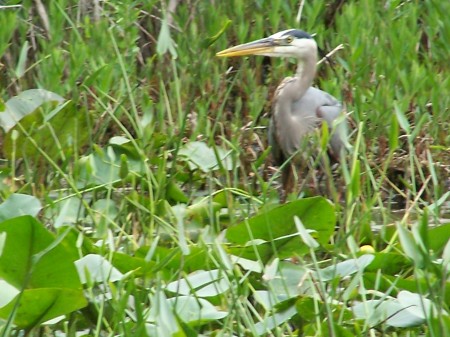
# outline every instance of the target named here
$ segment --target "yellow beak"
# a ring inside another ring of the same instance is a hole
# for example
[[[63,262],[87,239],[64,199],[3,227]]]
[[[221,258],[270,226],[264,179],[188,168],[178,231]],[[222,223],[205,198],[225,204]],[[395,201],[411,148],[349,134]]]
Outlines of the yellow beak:
[[[251,55],[259,55],[272,52],[274,47],[276,46],[274,39],[270,38],[266,38],[243,44],[226,49],[217,53],[216,56],[221,57],[231,57]]]

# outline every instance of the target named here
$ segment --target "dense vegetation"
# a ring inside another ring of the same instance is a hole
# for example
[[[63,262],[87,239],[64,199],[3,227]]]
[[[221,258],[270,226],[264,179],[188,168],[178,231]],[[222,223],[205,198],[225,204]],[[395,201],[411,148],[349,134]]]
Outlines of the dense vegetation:
[[[382,336],[450,336],[450,210],[450,76],[449,62],[450,48],[449,1],[434,0],[390,1],[353,0],[301,1],[265,0],[195,1],[0,1],[0,120],[1,132],[0,198],[0,336]],[[251,41],[288,28],[300,28],[311,33],[326,52],[343,45],[319,68],[316,85],[341,99],[346,106],[352,149],[338,170],[339,181],[324,196],[312,196],[306,189],[283,205],[279,196],[279,171],[272,167],[266,136],[271,97],[280,80],[295,69],[294,61],[264,58],[218,59],[214,53],[235,44]]]

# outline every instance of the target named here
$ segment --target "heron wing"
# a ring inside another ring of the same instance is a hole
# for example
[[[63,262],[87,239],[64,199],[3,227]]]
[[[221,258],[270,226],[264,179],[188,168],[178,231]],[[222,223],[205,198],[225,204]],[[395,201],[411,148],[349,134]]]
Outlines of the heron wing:
[[[342,104],[335,98],[329,94],[323,91],[313,88],[316,90],[321,92],[323,101],[321,105],[319,105],[317,109],[317,113],[318,117],[326,121],[329,127],[330,131],[332,131],[331,138],[329,142],[332,152],[333,156],[337,159],[339,159],[341,152],[345,150],[345,145],[347,137],[347,126],[345,118],[339,119],[343,112]]]
[[[325,120],[331,129],[333,129],[333,122],[339,117],[342,110],[342,105],[337,99],[325,92],[311,86],[299,100],[289,100],[287,94],[290,86],[296,78],[286,78],[277,89],[277,92],[274,103],[271,124],[269,128],[269,141],[272,146],[274,158],[278,162],[282,162],[298,150],[307,135],[319,126],[321,121]],[[330,144],[333,154],[337,158],[344,147],[345,125],[334,127],[334,131],[331,137]],[[280,94],[284,88],[284,96]]]
[[[318,109],[320,114],[324,116],[323,120],[326,120],[329,126],[331,133],[331,137],[329,141],[329,145],[331,149],[334,159],[339,159],[341,153],[345,148],[345,143],[347,136],[347,132],[346,123],[344,119],[337,124],[335,124],[336,120],[340,115],[341,109],[336,107],[323,106]],[[332,118],[330,117],[337,113],[336,118]]]
[[[282,153],[285,157],[289,157],[299,149],[301,143],[307,134],[316,128],[320,120],[315,113],[308,110],[296,110],[294,114],[282,114],[275,112],[287,109],[292,112],[292,104],[289,108],[284,104],[277,104],[272,119],[270,132],[272,139],[276,141],[276,146],[271,146],[277,151]],[[281,158],[281,155],[274,153],[276,157]]]

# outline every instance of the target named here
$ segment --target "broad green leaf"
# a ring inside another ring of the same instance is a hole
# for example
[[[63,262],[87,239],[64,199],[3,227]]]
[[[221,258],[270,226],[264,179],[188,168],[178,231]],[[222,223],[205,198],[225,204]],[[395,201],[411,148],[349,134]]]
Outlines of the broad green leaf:
[[[92,206],[94,223],[96,223],[97,229],[94,237],[104,238],[107,233],[109,226],[114,226],[114,221],[118,215],[119,211],[115,203],[110,199],[100,199],[96,201]]]
[[[191,170],[199,169],[204,172],[208,172],[212,171],[217,170],[221,167],[225,168],[226,170],[230,170],[234,168],[232,159],[231,158],[231,151],[226,151],[222,148],[216,147],[216,152],[211,148],[207,146],[204,142],[195,141],[188,143],[180,149],[179,153],[180,157],[187,161],[189,166]]]
[[[214,213],[219,211],[222,207],[222,205],[214,201],[208,200],[202,200],[198,202],[191,205],[186,208],[186,215],[192,217],[207,218],[213,215]]]
[[[305,277],[307,274],[311,274],[309,270],[302,266],[290,263],[291,262],[280,261],[278,268],[278,273],[273,279],[268,281],[268,287],[271,291],[276,297],[278,302],[284,301],[297,296],[304,293],[306,289],[310,287],[309,278]],[[306,291],[309,293],[309,290]]]
[[[198,270],[206,269],[210,267],[216,257],[209,252],[203,247],[190,245],[190,255],[183,255],[181,249],[178,247],[168,248],[160,246],[156,248],[151,260],[148,262],[154,264],[153,272],[160,271],[160,270],[166,272],[168,277],[172,277],[174,271],[179,272],[181,265],[186,274]],[[137,249],[135,256],[144,260],[150,248],[147,246]]]
[[[0,125],[6,133],[15,126],[22,118],[35,112],[39,107],[45,103],[61,103],[65,100],[61,96],[49,91],[41,89],[30,89],[12,98],[5,103],[5,110],[0,112]]]
[[[2,232],[4,233],[0,233],[0,257],[3,253],[3,250],[5,245],[7,234],[6,232]]]
[[[389,252],[391,253],[377,252],[370,254],[374,256],[373,260],[366,268],[367,271],[375,271],[379,270],[388,275],[394,275],[398,273],[403,269],[411,266],[411,262],[404,254]]]
[[[204,299],[192,296],[179,296],[172,298],[168,299],[169,304],[174,308],[174,310],[180,319],[186,323],[192,326],[202,325],[211,321],[221,319],[227,316],[229,314],[226,312],[217,310],[211,303]]]
[[[53,205],[52,209],[48,210],[50,216],[55,218],[54,223],[54,228],[60,228],[66,225],[75,225],[80,219],[84,218],[85,214],[85,209],[81,199],[77,195],[63,200]]]
[[[436,314],[435,308],[433,308],[432,302],[424,296],[420,295],[421,294],[414,293],[407,291],[401,291],[397,296],[397,300],[406,308],[407,308],[410,313],[415,315],[420,318],[425,319],[429,315],[433,313]]]
[[[260,273],[263,271],[263,267],[261,262],[259,261],[255,261],[232,255],[229,255],[230,260],[235,264],[239,265],[245,270],[251,271],[256,273]]]
[[[172,307],[163,291],[159,288],[151,298],[151,304],[150,309],[146,318],[146,321],[151,323],[147,325],[147,331],[150,336],[172,336],[170,337],[184,336],[178,324],[175,316],[172,310]]]
[[[429,239],[428,235],[429,227],[429,216],[428,209],[424,207],[423,213],[420,219],[417,223],[412,226],[412,233],[414,238],[416,242],[419,246],[423,254],[428,258],[429,250]]]
[[[81,158],[78,162],[78,179],[77,183],[79,187],[84,187],[92,185],[114,184],[122,181],[121,173],[120,171],[124,160],[127,159],[127,169],[129,173],[135,173],[139,174],[146,171],[145,170],[144,162],[135,157],[135,154],[129,149],[128,144],[119,145],[115,144],[111,144],[104,148],[97,147],[95,152]]]
[[[39,212],[43,208],[39,200],[33,196],[22,194],[16,193],[9,196],[0,206],[0,222],[4,221],[8,219],[24,215],[29,215],[35,217]]]
[[[266,265],[264,269],[264,273],[262,276],[263,280],[268,281],[270,281],[276,278],[280,261],[279,258],[274,258],[270,263]]]
[[[275,295],[273,291],[261,290],[257,290],[253,293],[253,297],[256,302],[263,306],[263,308],[267,311],[273,310],[276,305],[282,301],[277,297]]]
[[[294,221],[299,234],[302,239],[303,242],[310,248],[315,249],[319,247],[319,245],[315,239],[310,235],[302,223],[300,219],[296,216],[294,216]]]
[[[6,220],[0,224],[0,235],[6,235],[2,253],[0,257],[0,277],[8,283],[10,291],[14,288],[21,292],[11,301],[0,309],[0,317],[5,319],[14,313],[14,323],[20,327],[32,327],[42,322],[79,309],[87,305],[74,264],[77,255],[76,248],[68,242],[65,236],[56,237],[45,229],[43,225],[29,215]],[[19,306],[15,306],[16,300],[20,301]],[[2,287],[4,291],[8,287]]]
[[[301,317],[310,321],[314,320],[316,316],[316,306],[312,297],[302,296],[296,301],[296,308],[297,312]]]
[[[148,262],[143,258],[129,255],[123,253],[115,252],[113,253],[112,262],[113,266],[119,271],[124,274],[133,271],[137,276],[152,275],[152,269],[155,265],[153,261]]]
[[[374,326],[383,322],[390,326],[403,328],[408,327],[417,326],[426,322],[428,316],[437,314],[436,310],[430,300],[418,294],[407,291],[400,291],[396,299],[389,297],[383,300],[367,300],[353,306],[353,311],[357,319],[363,319],[367,320],[368,325]]]
[[[450,237],[450,223],[446,223],[448,224],[443,224],[439,226],[432,228],[428,230],[428,240],[429,248],[437,252],[441,251],[445,246],[448,242]]]
[[[166,190],[167,196],[168,198],[175,201],[175,202],[186,203],[190,200],[189,199],[188,197],[178,185],[172,180],[170,180],[167,186],[167,192]]]
[[[442,256],[443,261],[443,265],[446,270],[450,270],[450,240],[449,240],[446,245],[443,251]]]
[[[367,326],[376,326],[381,323],[386,321],[390,316],[394,317],[396,314],[401,313],[404,308],[394,299],[389,297],[384,300],[375,300],[369,299],[362,302],[357,302],[352,308],[355,318],[360,320],[364,320]]]
[[[402,223],[397,223],[396,226],[398,231],[399,237],[400,242],[404,252],[410,259],[414,261],[415,265],[420,268],[424,266],[424,258],[421,253],[420,249],[418,245],[415,241],[413,236],[411,232],[406,229]]]
[[[334,230],[336,219],[334,211],[334,206],[328,201],[321,197],[315,197],[294,201],[264,212],[259,214],[232,227],[227,230],[226,237],[232,246],[230,249],[233,255],[240,256],[251,259],[256,259],[259,257],[265,262],[273,256],[279,257],[280,259],[292,256],[294,254],[303,254],[308,253],[309,249],[300,238],[294,220],[294,216],[298,216],[309,233],[319,244],[324,244],[328,242]]]
[[[44,152],[53,159],[65,159],[69,156],[78,148],[86,144],[91,135],[87,132],[90,118],[89,114],[79,108],[71,101],[65,102],[54,100],[44,106],[45,101],[35,99],[37,102],[33,101],[27,107],[21,107],[22,110],[35,108],[34,110],[24,111],[20,121],[16,120],[11,126],[5,136],[4,145],[4,152],[10,159],[14,153],[16,157],[19,156],[31,158],[38,160],[42,159],[42,154],[38,149]],[[13,112],[21,111],[18,107]],[[49,110],[48,105],[54,108]]]
[[[327,321],[320,324],[311,324],[305,325],[304,330],[304,335],[307,336],[333,337],[355,337],[355,333],[352,329],[347,326],[338,324],[337,322],[329,322]]]
[[[187,295],[194,294],[199,297],[211,297],[216,296],[225,292],[230,288],[230,284],[225,272],[225,271],[216,269],[215,270],[199,271],[193,273],[180,280],[172,282],[166,286],[166,290],[182,295]]]
[[[34,264],[33,262],[36,255],[41,253],[52,245],[56,239],[55,235],[51,233],[40,223],[31,216],[21,216],[0,223],[0,233],[6,233],[6,238],[2,254],[0,257],[0,277],[16,288],[21,289],[25,283],[26,288],[82,288],[73,262],[77,259],[77,254],[76,247],[70,246],[64,240],[48,251]],[[27,278],[28,282],[24,282]]]
[[[4,307],[5,306],[13,300],[20,292],[19,290],[3,280],[0,280],[0,308]]]
[[[255,325],[256,332],[258,336],[268,333],[273,329],[282,324],[288,320],[296,314],[296,310],[295,306],[287,309],[281,312],[272,315],[267,317],[261,322],[257,322]]]
[[[81,283],[85,284],[89,282],[101,283],[106,282],[114,282],[122,279],[123,274],[119,271],[107,260],[103,256],[94,254],[89,254],[74,262],[80,278]]]
[[[376,289],[381,292],[386,292],[390,291],[390,294],[393,295],[397,294],[400,290],[407,290],[414,293],[420,293],[422,289],[427,289],[429,285],[428,281],[424,279],[408,279],[400,278],[397,276],[392,276],[384,274],[380,279],[379,274],[366,271],[363,275],[365,287],[368,289]],[[443,299],[446,303],[450,303],[450,282],[445,282],[442,286],[442,292],[445,298]],[[395,288],[393,290],[391,286],[395,284]]]
[[[322,281],[329,281],[333,279],[338,276],[342,278],[353,274],[363,270],[374,260],[374,256],[367,254],[360,257],[356,259],[349,259],[345,261],[332,265],[321,270],[320,271]]]
[[[81,289],[57,288],[41,288],[39,289],[27,289],[21,294],[20,303],[15,316],[14,322],[17,326],[22,328],[35,326],[50,319],[73,312],[86,306],[87,302]],[[4,307],[0,308],[0,317],[6,319],[14,308],[16,300],[14,300]]]

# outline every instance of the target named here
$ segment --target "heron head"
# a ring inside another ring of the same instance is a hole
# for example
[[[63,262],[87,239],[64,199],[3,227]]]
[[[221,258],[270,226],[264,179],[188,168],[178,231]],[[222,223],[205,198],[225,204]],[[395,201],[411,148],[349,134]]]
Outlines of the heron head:
[[[282,31],[265,38],[226,49],[216,54],[216,56],[223,57],[230,57],[252,55],[260,55],[272,57],[293,57],[301,59],[317,54],[317,45],[313,38],[307,33],[303,31],[295,29],[288,30]]]

